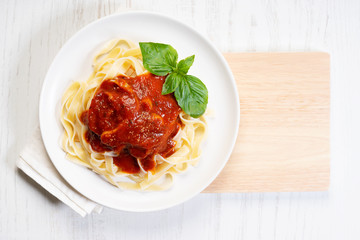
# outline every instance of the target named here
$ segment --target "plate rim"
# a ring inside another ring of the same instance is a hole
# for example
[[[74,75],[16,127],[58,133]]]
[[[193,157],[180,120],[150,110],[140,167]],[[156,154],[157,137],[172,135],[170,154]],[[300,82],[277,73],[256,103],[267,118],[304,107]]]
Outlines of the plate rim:
[[[234,149],[238,134],[240,122],[240,111],[241,113],[239,95],[237,90],[236,81],[228,63],[225,58],[212,42],[190,25],[188,25],[175,18],[169,16],[162,13],[146,11],[130,11],[128,12],[116,13],[105,16],[88,23],[75,33],[68,39],[65,42],[57,52],[48,68],[42,84],[39,101],[39,119],[41,136],[47,153],[56,170],[67,183],[84,197],[93,201],[96,203],[113,209],[130,212],[148,212],[157,211],[170,208],[186,202],[200,193],[212,183],[221,172],[227,163]],[[216,174],[214,174],[207,180],[207,184],[205,184],[197,191],[192,194],[190,194],[180,200],[167,204],[162,205],[161,207],[143,208],[126,208],[110,206],[99,202],[83,193],[84,192],[76,188],[71,182],[71,181],[61,174],[56,163],[52,158],[49,144],[44,140],[47,139],[44,128],[45,128],[42,116],[45,114],[42,107],[43,103],[46,99],[44,99],[46,83],[49,77],[49,73],[54,63],[69,43],[73,39],[81,33],[99,22],[107,20],[107,19],[119,16],[125,16],[128,15],[146,15],[152,17],[159,17],[165,20],[174,22],[188,29],[203,41],[207,43],[222,63],[231,79],[231,83],[236,99],[235,106],[238,110],[236,116],[235,123],[236,121],[235,133],[231,141],[230,150],[226,155],[225,160],[217,170]]]

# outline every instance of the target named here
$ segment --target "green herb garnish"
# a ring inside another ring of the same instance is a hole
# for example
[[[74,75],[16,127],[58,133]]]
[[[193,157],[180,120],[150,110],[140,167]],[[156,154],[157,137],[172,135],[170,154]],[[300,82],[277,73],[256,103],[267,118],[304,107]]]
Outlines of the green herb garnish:
[[[204,114],[208,101],[208,90],[202,81],[197,77],[187,74],[194,61],[195,55],[186,58],[177,63],[178,53],[172,46],[165,44],[149,42],[141,42],[139,43],[143,59],[144,68],[153,74],[159,76],[163,76],[168,75],[162,89],[162,96],[174,92],[175,97],[180,107],[188,114],[192,117],[197,118]]]

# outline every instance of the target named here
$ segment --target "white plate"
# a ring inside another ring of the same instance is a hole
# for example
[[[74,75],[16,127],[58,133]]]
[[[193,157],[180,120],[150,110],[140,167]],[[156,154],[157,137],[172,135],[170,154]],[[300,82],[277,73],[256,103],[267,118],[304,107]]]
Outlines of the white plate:
[[[47,73],[42,89],[39,108],[41,132],[45,146],[50,157],[56,168],[69,184],[85,196],[105,206],[121,210],[134,211],[151,211],[163,209],[182,203],[199,193],[211,183],[220,172],[226,163],[234,146],[238,130],[240,115],[239,101],[234,78],[226,62],[220,52],[207,40],[191,28],[171,18],[157,14],[142,12],[127,13],[112,15],[98,20],[90,24],[78,32],[64,45],[55,58]],[[145,41],[160,42],[170,44],[178,51],[180,60],[195,53],[195,62],[188,73],[199,77],[206,85],[209,92],[209,99],[208,108],[214,111],[214,117],[208,120],[209,129],[208,138],[202,146],[203,152],[199,165],[180,175],[176,175],[173,187],[169,190],[161,192],[144,192],[124,191],[115,187],[87,168],[75,164],[66,159],[59,143],[63,130],[59,119],[60,115],[60,98],[71,81],[82,81],[87,79],[92,71],[91,67],[93,56],[107,41],[115,38],[126,38],[135,42]]]

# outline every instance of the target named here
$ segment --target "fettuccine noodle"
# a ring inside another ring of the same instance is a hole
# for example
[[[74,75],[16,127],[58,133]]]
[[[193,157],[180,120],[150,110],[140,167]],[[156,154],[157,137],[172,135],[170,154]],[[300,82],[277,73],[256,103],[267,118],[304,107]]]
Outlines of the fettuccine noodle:
[[[81,122],[81,113],[89,109],[93,97],[97,89],[102,82],[107,79],[111,79],[117,76],[135,77],[147,72],[143,65],[141,52],[139,47],[131,41],[121,39],[110,41],[95,57],[93,63],[93,72],[87,81],[79,82],[73,82],[65,92],[61,101],[61,122],[65,130],[62,139],[62,147],[65,152],[68,159],[76,163],[84,166],[103,176],[112,184],[122,189],[155,191],[169,189],[173,183],[173,175],[186,171],[190,165],[196,165],[199,160],[201,152],[200,145],[206,134],[207,126],[204,116],[197,118],[193,118],[183,112],[180,113],[180,118],[183,125],[174,138],[176,142],[175,151],[170,157],[165,158],[158,154],[155,155],[156,165],[155,171],[149,172],[142,171],[138,174],[130,174],[122,172],[113,162],[114,153],[110,152],[100,153],[93,150],[84,137],[88,127]]]

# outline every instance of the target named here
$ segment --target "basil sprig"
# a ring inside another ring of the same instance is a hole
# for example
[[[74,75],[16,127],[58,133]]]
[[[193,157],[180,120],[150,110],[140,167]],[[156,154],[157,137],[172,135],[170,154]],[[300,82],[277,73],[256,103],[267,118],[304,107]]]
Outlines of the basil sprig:
[[[162,89],[162,95],[170,94],[174,92],[175,97],[180,107],[188,114],[192,117],[197,118],[204,114],[208,101],[208,90],[202,81],[197,77],[187,74],[194,61],[195,55],[190,56],[178,62],[178,52],[171,46],[166,44],[149,42],[141,42],[139,43],[143,59],[144,68],[153,74],[159,76],[163,76],[167,75],[165,82]]]

